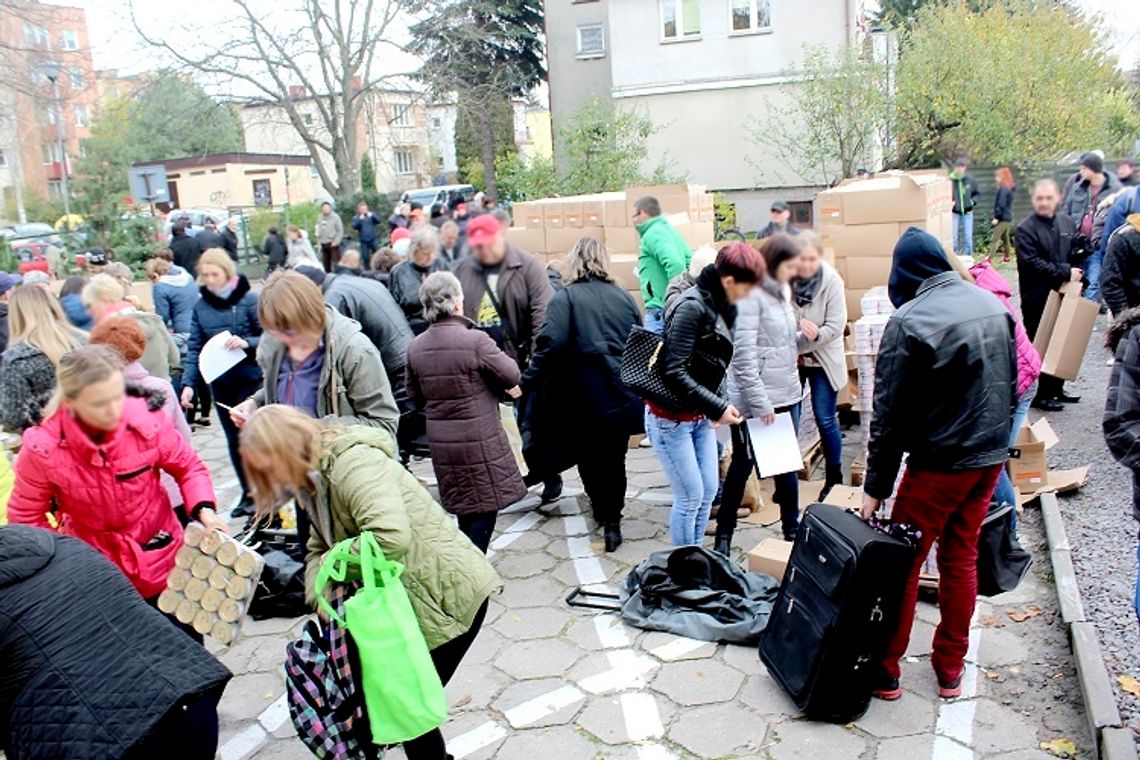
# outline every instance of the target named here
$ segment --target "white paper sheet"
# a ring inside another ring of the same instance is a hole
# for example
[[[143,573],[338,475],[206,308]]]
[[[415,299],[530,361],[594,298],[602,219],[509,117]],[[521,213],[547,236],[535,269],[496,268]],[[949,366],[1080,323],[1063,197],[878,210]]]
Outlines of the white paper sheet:
[[[219,377],[242,361],[246,356],[246,351],[242,349],[226,349],[225,344],[227,340],[233,337],[229,331],[223,331],[212,338],[204,345],[199,355],[199,371],[205,383],[212,383]]]
[[[765,425],[758,419],[747,419],[747,426],[752,443],[761,477],[768,477],[802,469],[803,461],[790,413],[777,414],[772,425]]]

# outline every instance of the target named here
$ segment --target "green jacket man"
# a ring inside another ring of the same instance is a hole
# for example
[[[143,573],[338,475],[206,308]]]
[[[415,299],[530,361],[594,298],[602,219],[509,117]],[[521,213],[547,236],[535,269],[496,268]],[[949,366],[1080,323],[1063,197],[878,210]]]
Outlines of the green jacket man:
[[[636,201],[633,219],[641,239],[638,264],[638,273],[642,295],[647,313],[647,326],[655,311],[663,310],[665,297],[669,281],[686,270],[692,255],[690,248],[680,234],[661,214],[660,204],[656,198],[644,197]]]

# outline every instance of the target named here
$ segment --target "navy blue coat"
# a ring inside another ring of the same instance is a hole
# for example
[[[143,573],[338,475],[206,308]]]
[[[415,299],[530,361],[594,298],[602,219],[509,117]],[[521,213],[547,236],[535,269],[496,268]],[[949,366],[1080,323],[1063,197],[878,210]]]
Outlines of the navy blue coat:
[[[238,274],[238,284],[228,298],[222,299],[203,286],[200,290],[201,298],[193,307],[187,357],[183,371],[183,387],[195,387],[199,377],[198,357],[201,349],[209,339],[222,332],[228,330],[231,334],[244,338],[249,345],[244,360],[215,380],[214,384],[230,387],[247,387],[262,383],[262,374],[256,362],[256,352],[262,332],[258,317],[257,295],[252,291],[246,276]]]
[[[174,266],[154,284],[152,292],[156,313],[162,318],[168,329],[177,334],[186,334],[191,331],[192,311],[199,298],[199,290],[192,275],[180,267]]]
[[[358,215],[354,216],[352,222],[353,229],[357,231],[360,242],[376,242],[379,238],[378,226],[382,223],[380,218],[373,212],[370,212],[367,217],[363,218]]]

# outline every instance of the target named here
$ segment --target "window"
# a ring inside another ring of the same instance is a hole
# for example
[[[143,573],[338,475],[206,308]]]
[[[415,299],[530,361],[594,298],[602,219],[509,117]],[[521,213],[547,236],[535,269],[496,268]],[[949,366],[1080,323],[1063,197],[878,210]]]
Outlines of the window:
[[[25,24],[23,30],[24,42],[29,46],[46,48],[50,48],[50,39],[48,31],[44,28],[33,24]]]
[[[4,167],[8,165],[7,158],[5,150],[0,149],[0,167]]]
[[[49,196],[54,199],[59,199],[63,197],[62,188],[62,182],[59,180],[49,180],[48,184]]]
[[[81,90],[85,88],[85,76],[82,68],[74,67],[68,69],[68,75],[70,86],[72,90]]]
[[[771,29],[771,7],[770,0],[730,0],[731,26],[731,33],[744,33],[761,31]]]
[[[438,130],[442,128],[442,121],[440,117],[432,117],[432,128]]]
[[[39,123],[42,125],[56,125],[56,112],[54,104],[41,104],[37,106],[37,112]]]
[[[413,126],[412,121],[412,108],[410,104],[389,104],[389,125],[404,127]]]
[[[90,125],[89,114],[86,106],[77,104],[73,108],[75,119],[75,123],[76,127],[84,128]]]
[[[597,58],[605,56],[605,45],[604,30],[602,25],[578,26],[577,31],[577,53],[579,58]]]
[[[697,39],[700,35],[700,21],[699,0],[659,0],[661,19],[662,41],[678,41],[688,39]]]
[[[414,173],[414,158],[411,149],[401,149],[394,150],[394,161],[395,169],[398,174],[410,174]]]
[[[47,142],[42,145],[43,164],[48,165],[62,162],[62,155],[60,151],[60,145],[56,142]]]
[[[270,179],[256,179],[252,181],[252,188],[254,201],[254,205],[260,207],[272,206],[271,188]]]
[[[302,119],[303,123],[307,126],[311,126],[313,123],[313,115],[310,113],[306,113],[302,115]]]
[[[78,34],[73,30],[63,30],[60,34],[60,46],[63,51],[75,51],[79,49]]]

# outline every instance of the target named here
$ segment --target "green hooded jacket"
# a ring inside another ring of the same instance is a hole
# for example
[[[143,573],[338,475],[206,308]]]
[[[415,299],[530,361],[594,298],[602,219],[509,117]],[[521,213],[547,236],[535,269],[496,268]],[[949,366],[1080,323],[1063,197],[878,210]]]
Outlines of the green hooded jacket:
[[[434,649],[468,631],[483,601],[504,585],[486,558],[456,526],[454,522],[415,477],[400,465],[391,436],[377,428],[349,427],[332,441],[328,454],[320,463],[320,470],[310,473],[315,492],[302,498],[313,525],[307,545],[306,597],[315,606],[315,581],[324,554],[337,542],[372,531],[387,558],[406,566],[401,578],[429,649]]]
[[[692,257],[692,252],[680,233],[662,216],[655,216],[636,226],[641,239],[638,264],[638,273],[645,309],[663,309],[668,283],[675,277],[685,271]]]

